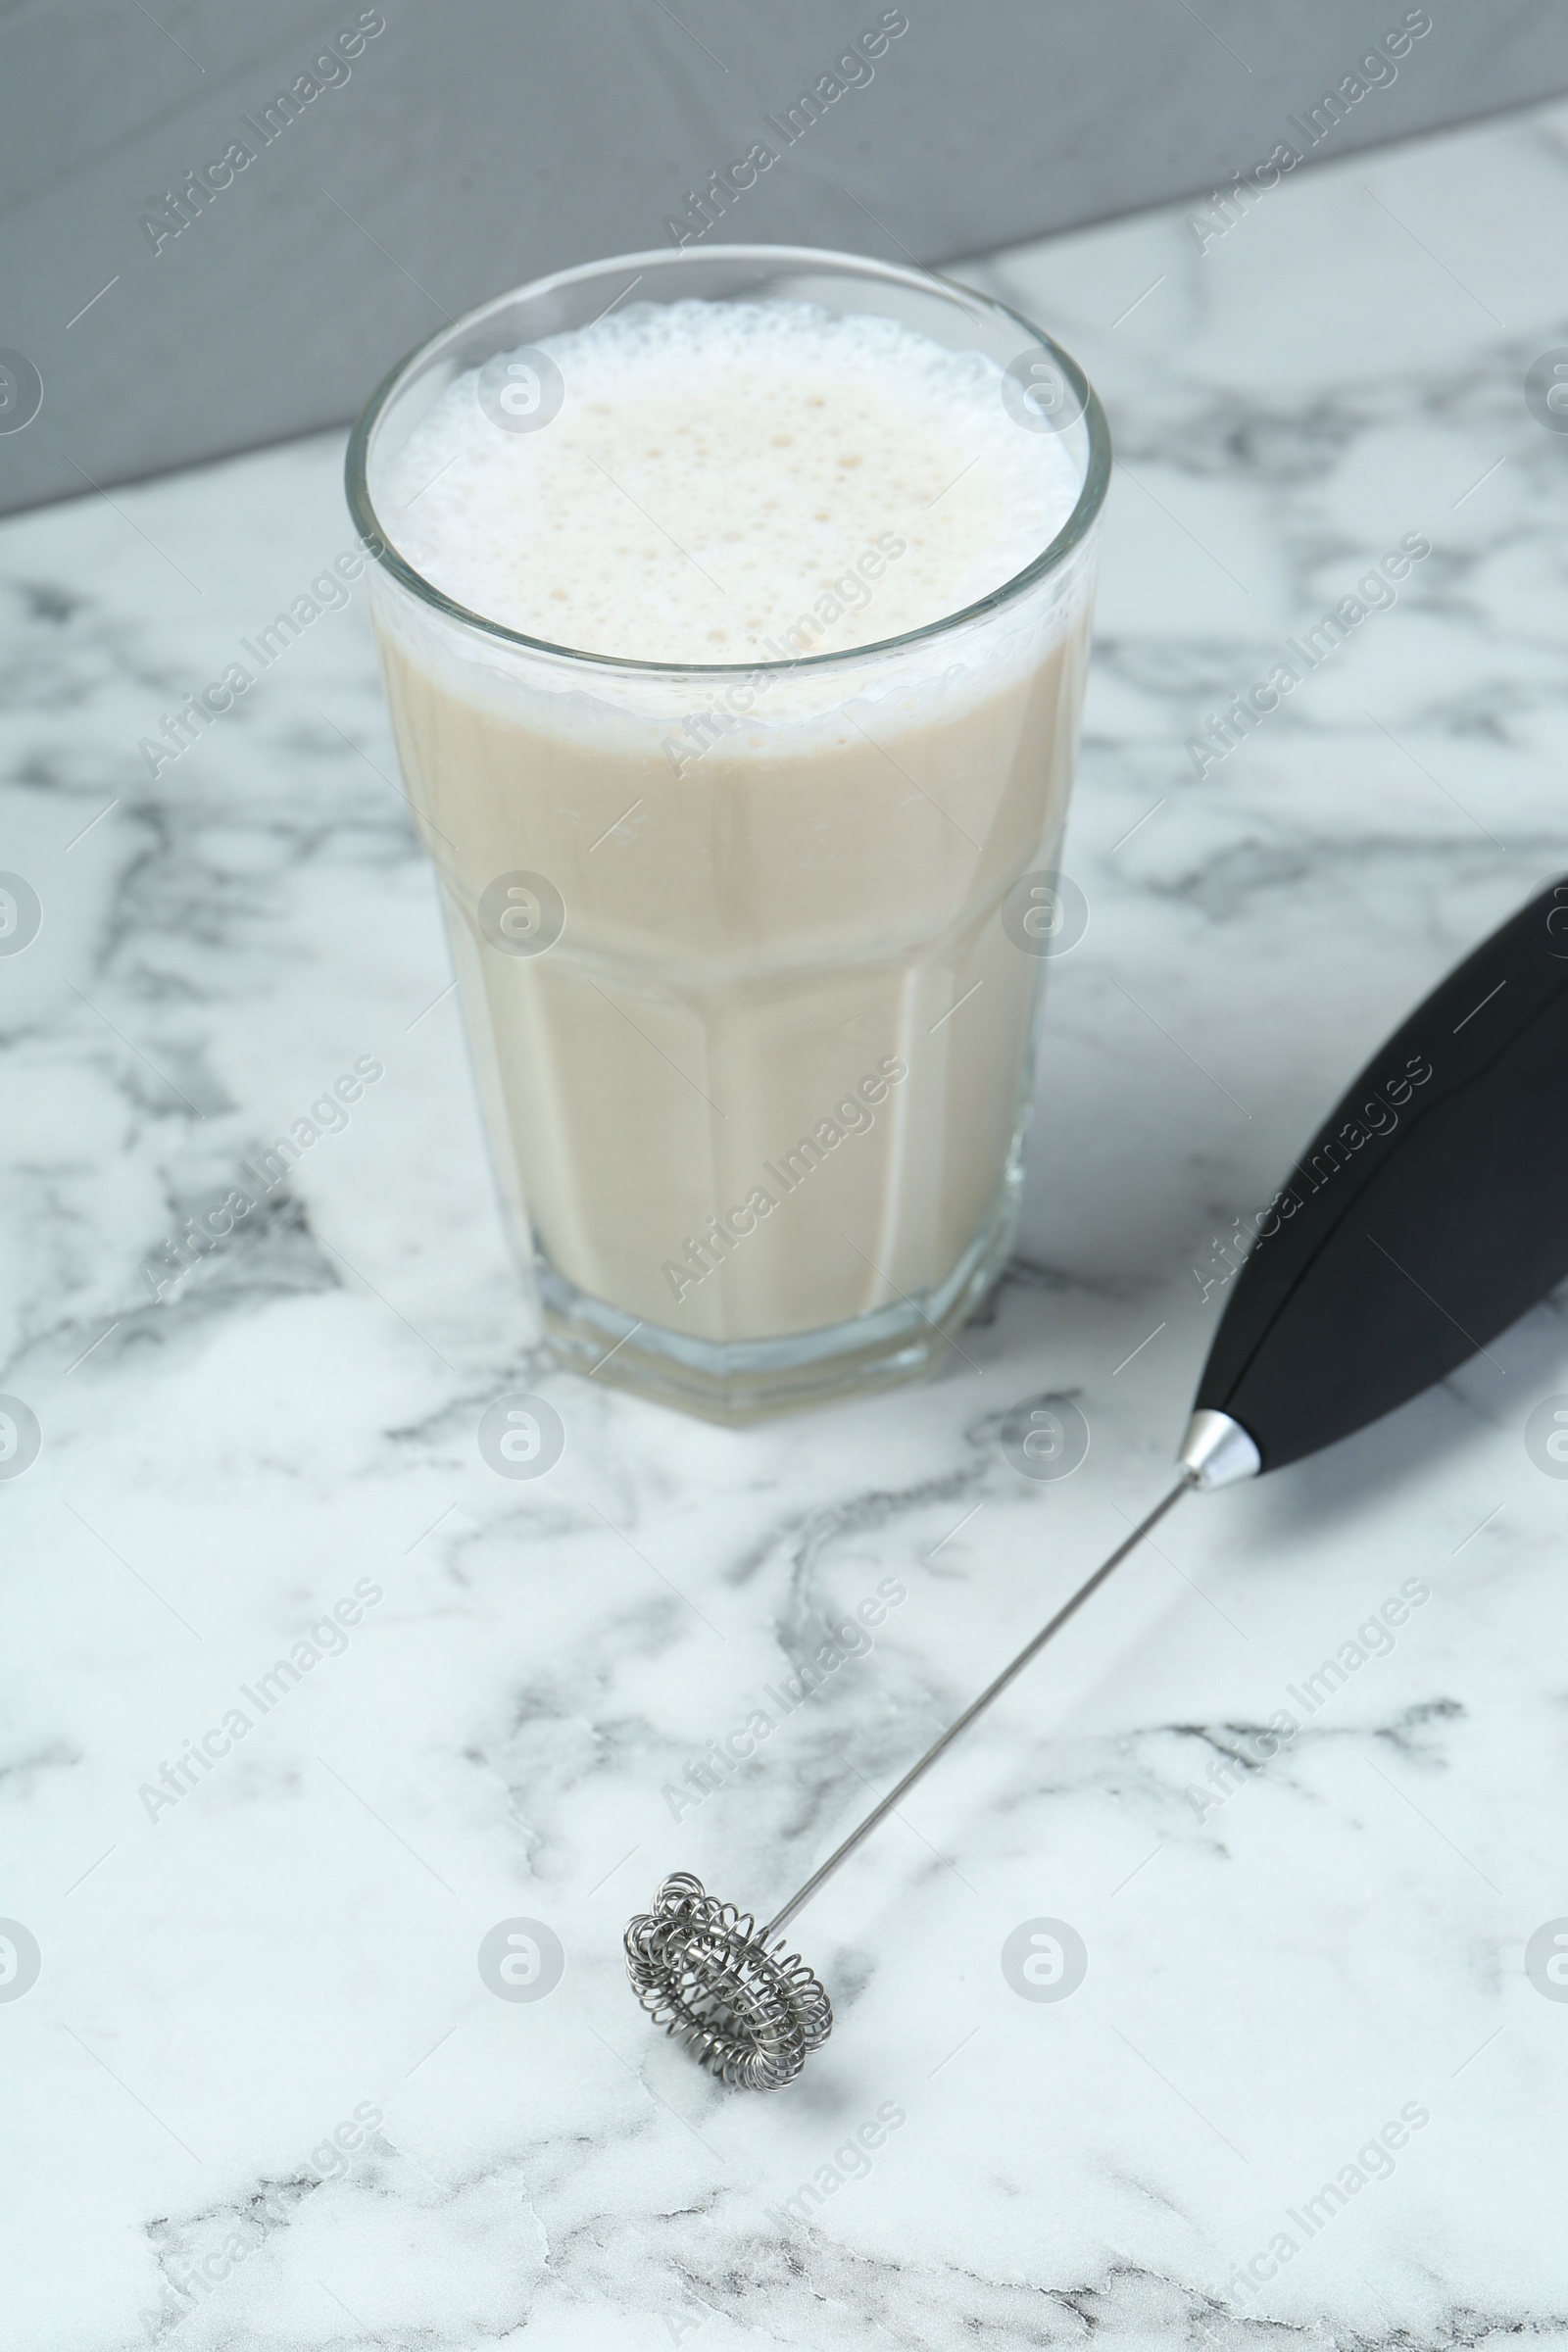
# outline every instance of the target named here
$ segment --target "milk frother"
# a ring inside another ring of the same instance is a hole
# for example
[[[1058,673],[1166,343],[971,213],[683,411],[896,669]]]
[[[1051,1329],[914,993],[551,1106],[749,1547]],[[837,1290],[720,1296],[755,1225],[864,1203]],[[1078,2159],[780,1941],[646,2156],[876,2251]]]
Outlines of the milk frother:
[[[781,1931],[957,1737],[1008,1686],[1188,1491],[1214,1489],[1293,1463],[1363,1428],[1453,1371],[1568,1275],[1568,878],[1548,886],[1465,959],[1373,1056],[1319,1130],[1261,1217],[1199,1382],[1175,1485],[764,1926],[710,1894],[687,1872],[670,1875],[624,1935],[629,1977],[645,2011],[728,2084],[770,2090],[792,2081],[832,2031],[831,2001],[813,1972],[784,1945]]]

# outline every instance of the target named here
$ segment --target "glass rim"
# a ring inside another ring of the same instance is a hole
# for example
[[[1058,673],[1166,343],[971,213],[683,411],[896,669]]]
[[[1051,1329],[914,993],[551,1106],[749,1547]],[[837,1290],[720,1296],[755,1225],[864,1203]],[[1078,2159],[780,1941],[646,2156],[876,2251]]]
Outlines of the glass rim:
[[[965,307],[979,304],[997,318],[1008,320],[1056,362],[1082,403],[1088,445],[1083,480],[1074,507],[1058,533],[1019,571],[972,603],[911,630],[852,648],[762,662],[676,662],[596,653],[529,635],[461,605],[415,568],[399,551],[375,512],[367,477],[369,444],[376,425],[412,372],[434,349],[524,296],[538,295],[621,269],[651,270],[688,261],[686,249],[661,248],[598,261],[548,273],[491,298],[436,330],[399,360],[370,394],[352,429],[345,458],[345,491],[351,518],[381,568],[417,599],[460,624],[505,644],[564,661],[652,676],[751,677],[850,663],[910,648],[1004,609],[1058,568],[1088,535],[1103,504],[1112,468],[1109,426],[1093,385],[1074,358],[1045,330],[1004,302],[943,273],[830,249],[779,244],[703,245],[698,260],[829,267],[946,296]]]

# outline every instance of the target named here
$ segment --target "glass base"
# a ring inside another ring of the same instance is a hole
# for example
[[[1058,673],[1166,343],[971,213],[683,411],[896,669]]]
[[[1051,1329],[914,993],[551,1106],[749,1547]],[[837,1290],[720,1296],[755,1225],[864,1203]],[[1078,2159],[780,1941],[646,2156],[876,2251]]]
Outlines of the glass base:
[[[1007,1262],[1015,1233],[1020,1189],[1016,1170],[1010,1172],[991,1217],[944,1285],[845,1322],[777,1339],[721,1344],[698,1341],[633,1318],[581,1291],[539,1254],[535,1261],[547,1344],[555,1359],[564,1367],[717,1424],[738,1426],[902,1385],[929,1375],[950,1351],[950,1338],[981,1304]]]

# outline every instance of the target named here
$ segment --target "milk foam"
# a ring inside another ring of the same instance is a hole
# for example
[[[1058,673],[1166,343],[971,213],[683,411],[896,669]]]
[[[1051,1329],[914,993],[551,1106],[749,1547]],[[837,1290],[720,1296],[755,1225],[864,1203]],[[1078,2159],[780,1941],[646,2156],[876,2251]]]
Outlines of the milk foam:
[[[588,327],[543,340],[565,386],[559,414],[536,430],[508,431],[484,413],[476,369],[450,384],[392,464],[378,501],[389,537],[417,571],[466,609],[532,637],[598,655],[675,663],[746,663],[790,658],[789,633],[811,614],[814,653],[845,652],[939,621],[998,588],[1041,554],[1072,513],[1081,481],[1060,436],[1024,430],[1003,405],[1001,368],[980,353],[954,353],[894,320],[796,304],[738,305],[695,302],[633,305]]]

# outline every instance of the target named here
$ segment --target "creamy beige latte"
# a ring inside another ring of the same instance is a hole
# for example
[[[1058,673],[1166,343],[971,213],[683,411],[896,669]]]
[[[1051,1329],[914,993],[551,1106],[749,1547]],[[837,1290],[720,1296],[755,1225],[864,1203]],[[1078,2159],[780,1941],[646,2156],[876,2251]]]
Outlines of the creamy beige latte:
[[[451,383],[407,441],[377,504],[390,539],[426,581],[467,612],[543,645],[533,650],[461,624],[379,579],[375,611],[400,756],[423,836],[440,875],[495,1159],[521,1245],[589,1299],[696,1342],[764,1342],[939,1295],[983,1237],[1004,1192],[1029,1064],[1039,961],[1002,911],[1020,875],[1053,864],[1069,788],[1093,586],[1088,552],[1034,588],[933,637],[917,633],[986,598],[1026,567],[1062,528],[1081,487],[1059,434],[1021,429],[991,360],[947,350],[894,321],[778,304],[641,305]]]

